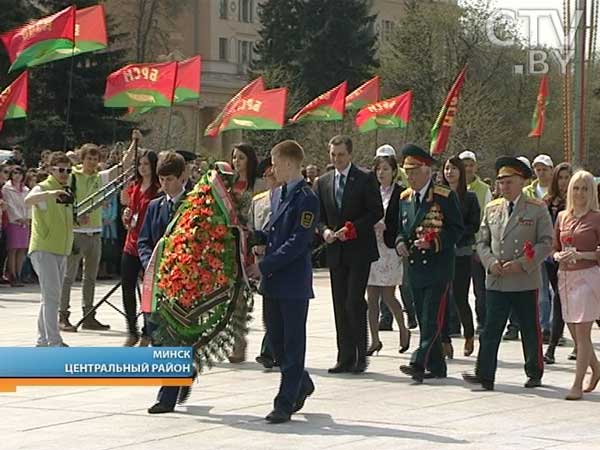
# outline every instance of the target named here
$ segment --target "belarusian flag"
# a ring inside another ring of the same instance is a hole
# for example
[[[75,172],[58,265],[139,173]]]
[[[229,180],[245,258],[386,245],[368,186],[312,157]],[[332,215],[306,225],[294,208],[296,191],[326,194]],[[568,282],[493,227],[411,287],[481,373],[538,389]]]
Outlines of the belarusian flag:
[[[345,81],[332,89],[317,97],[305,106],[295,115],[290,120],[290,122],[315,121],[334,121],[343,119],[345,108],[345,100],[347,88],[347,82]]]
[[[381,128],[383,129],[396,128],[405,128],[410,121],[413,95],[411,90],[402,95],[375,103],[367,106],[358,112],[355,121],[361,133],[366,132]]]
[[[287,94],[287,87],[251,93],[247,93],[240,98],[235,108],[231,110],[229,114],[224,115],[221,131],[236,129],[253,130],[273,130],[280,129],[284,126]]]
[[[359,110],[370,104],[378,102],[380,94],[380,76],[375,76],[375,77],[361,85],[346,97],[346,110],[350,111],[355,110]]]
[[[2,128],[4,120],[22,118],[26,117],[28,98],[28,71],[24,71],[18,78],[0,93],[0,131]]]
[[[465,66],[459,74],[447,96],[443,106],[431,131],[431,138],[430,153],[435,156],[445,151],[449,138],[451,130],[454,124],[456,114],[461,90],[465,80],[467,66]]]
[[[177,74],[175,87],[174,102],[176,104],[182,103],[189,100],[195,100],[200,97],[201,81],[201,56],[196,56],[177,63]]]
[[[544,75],[540,81],[539,92],[537,98],[536,107],[533,115],[532,124],[532,130],[528,136],[533,137],[540,138],[543,133],[545,122],[545,114],[547,103],[547,98],[549,93],[548,84],[548,76]]]
[[[233,112],[238,106],[238,102],[245,96],[264,91],[264,82],[262,76],[260,76],[240,90],[234,97],[229,100],[223,109],[219,114],[207,127],[204,133],[205,136],[214,137],[218,136],[223,129],[224,125],[224,118]]]
[[[0,35],[0,39],[5,47],[12,64],[9,68],[9,72],[26,67],[31,67],[44,63],[47,56],[61,50],[72,51],[74,43],[75,21],[76,8],[72,6],[57,13],[30,23]]]
[[[96,5],[76,11],[75,26],[75,47],[57,49],[46,55],[40,63],[44,63],[59,60],[80,54],[105,49],[108,45],[104,5]]]
[[[141,64],[130,64],[108,75],[104,98],[104,106],[109,107],[168,107],[172,105],[177,73],[177,62],[172,62],[155,64],[151,63]]]

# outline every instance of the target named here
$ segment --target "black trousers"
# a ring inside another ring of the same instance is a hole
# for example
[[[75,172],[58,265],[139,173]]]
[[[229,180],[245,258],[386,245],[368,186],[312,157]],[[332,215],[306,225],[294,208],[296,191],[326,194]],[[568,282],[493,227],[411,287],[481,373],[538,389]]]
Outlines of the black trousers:
[[[468,297],[471,278],[472,256],[457,256],[455,259],[455,273],[448,305],[443,339],[444,342],[451,342],[449,335],[453,325],[451,320],[453,312],[458,315],[458,319],[463,328],[465,338],[470,338],[474,337],[474,328],[472,311],[470,306]],[[457,328],[460,330],[460,324]]]
[[[480,344],[476,368],[477,375],[484,380],[493,382],[495,378],[498,352],[503,332],[510,314],[514,314],[521,325],[522,343],[525,361],[525,371],[528,377],[541,380],[543,373],[542,338],[539,317],[539,311],[537,291],[505,292],[487,290],[487,322],[480,336]]]
[[[306,339],[306,323],[309,303],[309,299],[285,298],[274,298],[264,297],[265,317],[268,338],[276,361],[280,363],[281,381],[278,393],[274,401],[274,408],[289,414],[293,412],[294,407],[299,396],[302,392],[309,391],[314,385],[308,373],[305,369]]]
[[[442,350],[442,334],[445,320],[448,292],[448,283],[438,283],[424,287],[419,287],[411,286],[414,300],[417,318],[419,323],[420,335],[419,347],[414,352],[411,359],[411,364],[421,371],[428,369],[436,376],[446,376],[447,369]]]
[[[138,276],[142,266],[138,257],[124,252],[121,258],[121,274],[123,306],[126,316],[127,326],[129,334],[135,335],[139,334],[137,323],[137,298],[136,293]]]
[[[558,263],[545,261],[545,265],[550,283],[554,294],[552,301],[552,318],[550,342],[550,347],[557,347],[560,339],[563,335],[565,324],[562,313],[561,303],[558,286]]]
[[[366,361],[367,337],[367,303],[365,299],[365,292],[370,270],[370,263],[357,262],[350,266],[342,265],[330,269],[338,353],[336,362],[341,365],[349,366]]]
[[[476,298],[475,306],[476,318],[478,326],[481,330],[485,326],[486,316],[486,272],[477,254],[472,255],[472,262],[471,269],[474,293]]]

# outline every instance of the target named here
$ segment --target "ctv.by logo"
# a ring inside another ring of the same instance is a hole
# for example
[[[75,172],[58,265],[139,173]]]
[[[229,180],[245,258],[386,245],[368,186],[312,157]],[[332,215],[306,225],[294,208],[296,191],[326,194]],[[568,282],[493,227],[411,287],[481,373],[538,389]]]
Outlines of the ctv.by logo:
[[[566,67],[573,59],[575,55],[575,32],[583,18],[583,10],[575,10],[571,17],[571,22],[567,39],[567,45],[565,45],[565,32],[562,18],[558,9],[512,9],[502,8],[489,18],[486,24],[487,35],[491,43],[495,45],[508,47],[518,45],[513,37],[498,36],[498,23],[509,23],[518,24],[520,31],[524,34],[530,48],[527,52],[528,57],[526,65],[516,65],[514,69],[516,74],[521,74],[525,72],[531,74],[546,74],[549,70],[548,58],[553,58],[559,63],[562,75],[566,73]],[[534,48],[542,45],[548,47],[545,49]],[[542,28],[545,32],[544,35],[545,39],[542,39]]]

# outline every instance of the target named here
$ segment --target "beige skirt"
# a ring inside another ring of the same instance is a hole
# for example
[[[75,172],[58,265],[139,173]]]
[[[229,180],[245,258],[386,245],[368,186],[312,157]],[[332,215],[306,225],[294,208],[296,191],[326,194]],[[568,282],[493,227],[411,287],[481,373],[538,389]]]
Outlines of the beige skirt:
[[[563,318],[566,323],[578,323],[591,322],[600,319],[600,266],[595,266],[587,269],[568,271],[559,270],[558,275],[559,290],[562,309]]]

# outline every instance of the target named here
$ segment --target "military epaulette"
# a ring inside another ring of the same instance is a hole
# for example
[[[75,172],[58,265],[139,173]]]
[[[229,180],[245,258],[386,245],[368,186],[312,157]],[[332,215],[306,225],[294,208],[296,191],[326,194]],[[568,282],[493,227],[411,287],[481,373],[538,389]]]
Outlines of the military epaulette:
[[[434,194],[436,194],[442,196],[446,198],[449,197],[450,193],[451,193],[451,189],[445,186],[439,185],[434,185],[433,190]]]
[[[534,204],[538,206],[545,206],[545,202],[542,200],[536,198],[526,197],[525,200],[526,203]]]
[[[405,190],[400,194],[400,198],[401,200],[405,200],[407,199],[411,196],[412,192],[413,192],[411,188],[409,188]]]
[[[259,193],[253,196],[252,200],[257,200],[266,196],[268,196],[270,191],[268,190],[265,191],[260,193]]]
[[[498,198],[493,200],[488,203],[487,202],[486,208],[491,207],[493,207],[503,205],[504,199],[501,197]]]

